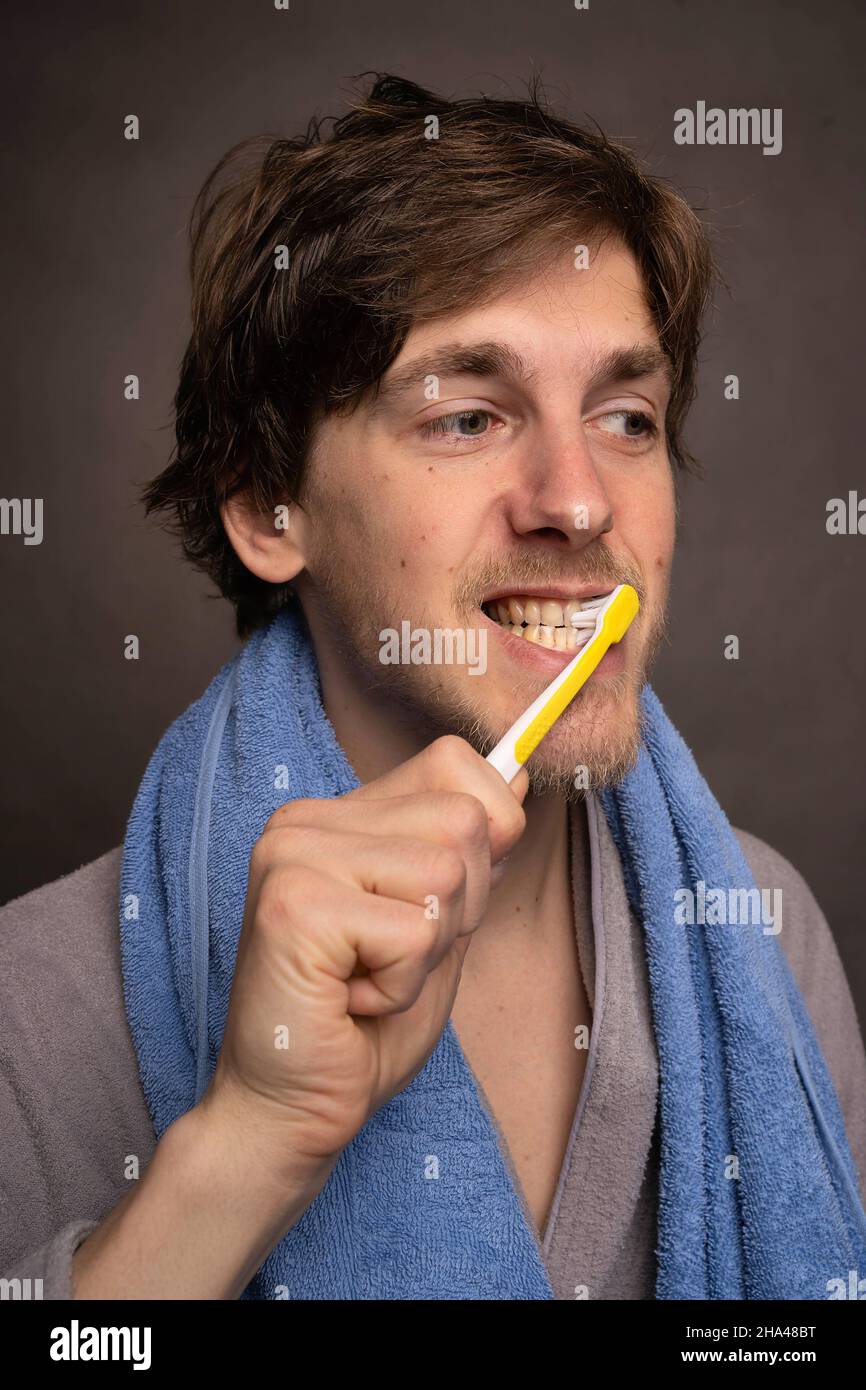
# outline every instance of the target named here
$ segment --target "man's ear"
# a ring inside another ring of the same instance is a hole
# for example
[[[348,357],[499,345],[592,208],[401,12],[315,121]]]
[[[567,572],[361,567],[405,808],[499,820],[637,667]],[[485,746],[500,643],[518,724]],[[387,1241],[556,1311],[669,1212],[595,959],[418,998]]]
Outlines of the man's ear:
[[[296,577],[306,565],[303,512],[297,504],[288,503],[275,505],[271,510],[260,511],[255,507],[248,491],[239,489],[221,504],[220,513],[227,536],[234,550],[247,569],[262,580],[273,583],[286,583]]]

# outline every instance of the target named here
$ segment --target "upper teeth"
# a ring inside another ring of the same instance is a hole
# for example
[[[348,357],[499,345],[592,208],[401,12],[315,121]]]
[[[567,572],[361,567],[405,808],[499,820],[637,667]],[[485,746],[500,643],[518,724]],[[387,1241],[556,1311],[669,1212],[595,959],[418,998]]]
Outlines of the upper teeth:
[[[605,596],[583,600],[570,598],[564,604],[553,599],[535,598],[524,596],[515,596],[493,600],[486,605],[491,616],[506,624],[540,624],[553,627],[581,628],[594,626],[598,606]]]
[[[484,605],[490,617],[515,634],[540,645],[576,651],[590,639],[596,624],[598,609],[609,595],[597,595],[584,599],[569,599],[564,604],[554,599],[536,598],[517,595],[489,601]]]

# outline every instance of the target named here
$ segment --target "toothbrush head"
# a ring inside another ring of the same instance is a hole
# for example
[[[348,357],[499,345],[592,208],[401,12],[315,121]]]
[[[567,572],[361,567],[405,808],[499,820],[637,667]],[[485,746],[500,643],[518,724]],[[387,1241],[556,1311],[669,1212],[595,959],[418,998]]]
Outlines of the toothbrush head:
[[[630,584],[623,584],[616,587],[601,604],[596,622],[596,636],[604,629],[611,643],[617,643],[622,639],[638,612],[640,605],[636,590]]]

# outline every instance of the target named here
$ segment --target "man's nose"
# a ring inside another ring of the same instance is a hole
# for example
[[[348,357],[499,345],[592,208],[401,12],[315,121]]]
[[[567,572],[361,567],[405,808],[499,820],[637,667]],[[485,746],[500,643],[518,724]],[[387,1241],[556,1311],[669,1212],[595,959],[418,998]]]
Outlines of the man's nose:
[[[612,503],[593,458],[582,428],[571,426],[548,427],[535,436],[519,459],[515,459],[513,478],[506,499],[508,518],[515,533],[525,537],[535,533],[558,534],[574,548],[581,549],[601,535],[613,529],[614,521]]]

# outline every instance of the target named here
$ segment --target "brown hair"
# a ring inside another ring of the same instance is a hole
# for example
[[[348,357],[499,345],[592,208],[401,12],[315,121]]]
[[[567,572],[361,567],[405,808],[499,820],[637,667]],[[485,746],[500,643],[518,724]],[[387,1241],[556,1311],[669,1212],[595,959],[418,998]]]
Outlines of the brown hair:
[[[667,182],[642,172],[630,153],[597,130],[589,131],[551,114],[533,77],[525,100],[478,97],[448,101],[402,78],[383,73],[323,138],[316,118],[301,138],[253,137],[232,148],[215,166],[197,197],[191,219],[192,330],[175,398],[176,444],[167,468],[143,491],[146,508],[168,512],[189,559],[208,573],[237,609],[237,631],[243,636],[287,603],[290,589],[261,581],[242,565],[224,533],[218,506],[235,489],[248,488],[254,504],[264,510],[299,498],[313,425],[323,412],[354,409],[376,384],[397,355],[413,323],[484,302],[526,267],[526,257],[577,235],[614,233],[626,243],[640,267],[659,336],[674,371],[666,434],[670,455],[682,469],[696,464],[680,435],[694,393],[700,322],[716,274],[707,237],[695,212]],[[287,269],[275,265],[276,247],[287,247]],[[438,120],[438,138],[428,138],[432,118]]]

